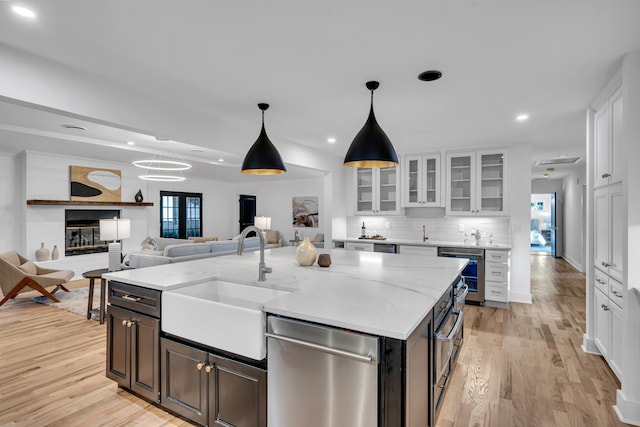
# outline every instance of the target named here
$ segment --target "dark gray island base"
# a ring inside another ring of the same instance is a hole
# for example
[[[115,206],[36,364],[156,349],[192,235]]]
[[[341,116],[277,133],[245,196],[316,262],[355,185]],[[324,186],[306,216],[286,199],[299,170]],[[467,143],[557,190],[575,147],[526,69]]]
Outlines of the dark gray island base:
[[[316,426],[391,427],[433,426],[452,366],[451,350],[442,350],[440,325],[449,322],[442,319],[454,310],[454,293],[464,264],[458,263],[453,270],[447,270],[448,282],[429,292],[440,295],[425,306],[425,314],[407,336],[395,337],[362,331],[336,323],[327,323],[278,313],[283,303],[270,303],[264,306],[267,357],[257,360],[170,334],[162,330],[162,293],[173,288],[142,284],[140,279],[131,279],[131,272],[109,274],[108,294],[106,376],[117,382],[118,386],[178,416],[203,426],[270,427]],[[295,338],[292,331],[276,325],[294,323],[308,331],[320,331]],[[205,328],[225,328],[225,324],[201,326]],[[414,298],[424,298],[426,290],[415,294]],[[461,345],[461,329],[456,337]],[[300,289],[316,292],[313,287]],[[399,292],[396,285],[391,292]],[[148,272],[160,267],[149,267]]]

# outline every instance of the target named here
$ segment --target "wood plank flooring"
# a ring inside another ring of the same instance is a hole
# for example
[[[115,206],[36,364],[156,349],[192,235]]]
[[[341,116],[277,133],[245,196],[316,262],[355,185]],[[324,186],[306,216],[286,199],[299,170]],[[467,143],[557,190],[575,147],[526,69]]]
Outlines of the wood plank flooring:
[[[532,256],[532,291],[534,304],[511,304],[510,311],[484,307],[466,306],[465,342],[436,426],[621,426],[612,409],[618,382],[601,357],[584,354],[581,349],[585,318],[584,276],[562,260],[544,256]],[[117,388],[114,382],[105,377],[105,325],[55,308],[31,302],[26,293],[0,307],[0,427],[18,426],[187,426],[191,424]],[[72,287],[88,286],[86,281],[72,282]]]

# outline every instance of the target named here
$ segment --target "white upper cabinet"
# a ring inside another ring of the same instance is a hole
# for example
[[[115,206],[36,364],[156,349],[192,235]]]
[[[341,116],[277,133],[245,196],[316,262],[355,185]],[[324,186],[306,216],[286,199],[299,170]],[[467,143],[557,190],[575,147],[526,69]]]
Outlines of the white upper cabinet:
[[[440,153],[432,153],[434,154],[412,155],[405,156],[403,167],[403,190],[402,207],[438,207],[442,206],[441,188],[441,172],[440,161],[441,157]]]
[[[507,158],[506,150],[447,153],[447,168],[446,214],[462,216],[497,216],[506,215],[507,211],[506,196],[507,192],[505,175],[507,170],[506,165]]]
[[[599,187],[618,182],[622,180],[624,160],[621,152],[622,140],[622,114],[623,105],[622,90],[618,89],[594,115],[594,179],[595,187]]]
[[[623,250],[623,240],[625,235],[624,220],[624,213],[626,206],[622,185],[620,182],[614,185],[597,189],[594,193],[594,266],[619,281],[623,280],[624,263]]]
[[[355,198],[356,202],[355,211],[355,215],[398,215],[400,211],[398,178],[398,171],[397,167],[389,167],[387,168],[357,168],[355,171],[356,193]]]

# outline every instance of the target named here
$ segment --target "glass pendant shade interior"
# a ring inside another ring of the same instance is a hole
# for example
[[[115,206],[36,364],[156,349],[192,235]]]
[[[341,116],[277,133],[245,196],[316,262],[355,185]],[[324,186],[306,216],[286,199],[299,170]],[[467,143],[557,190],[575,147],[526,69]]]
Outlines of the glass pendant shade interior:
[[[378,88],[379,83],[375,81],[366,82],[366,86],[371,92],[371,103],[369,115],[364,125],[353,140],[345,156],[344,163],[345,166],[364,168],[377,168],[390,167],[398,165],[398,158],[394,148],[386,134],[379,125],[376,120],[373,108],[373,92]]]
[[[261,102],[258,106],[262,112],[262,126],[261,131],[257,139],[247,153],[243,161],[241,171],[243,174],[262,175],[275,175],[285,173],[286,169],[282,159],[277,149],[267,136],[264,124],[264,111],[268,109],[269,105]]]

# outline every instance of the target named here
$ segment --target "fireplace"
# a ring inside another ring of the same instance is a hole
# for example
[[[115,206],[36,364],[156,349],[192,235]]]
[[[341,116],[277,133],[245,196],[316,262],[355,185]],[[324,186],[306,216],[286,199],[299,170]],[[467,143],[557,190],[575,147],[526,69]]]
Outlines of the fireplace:
[[[65,211],[65,256],[70,256],[102,252],[108,252],[108,242],[100,240],[100,234],[99,219],[120,218],[120,210],[87,210],[69,209]]]

